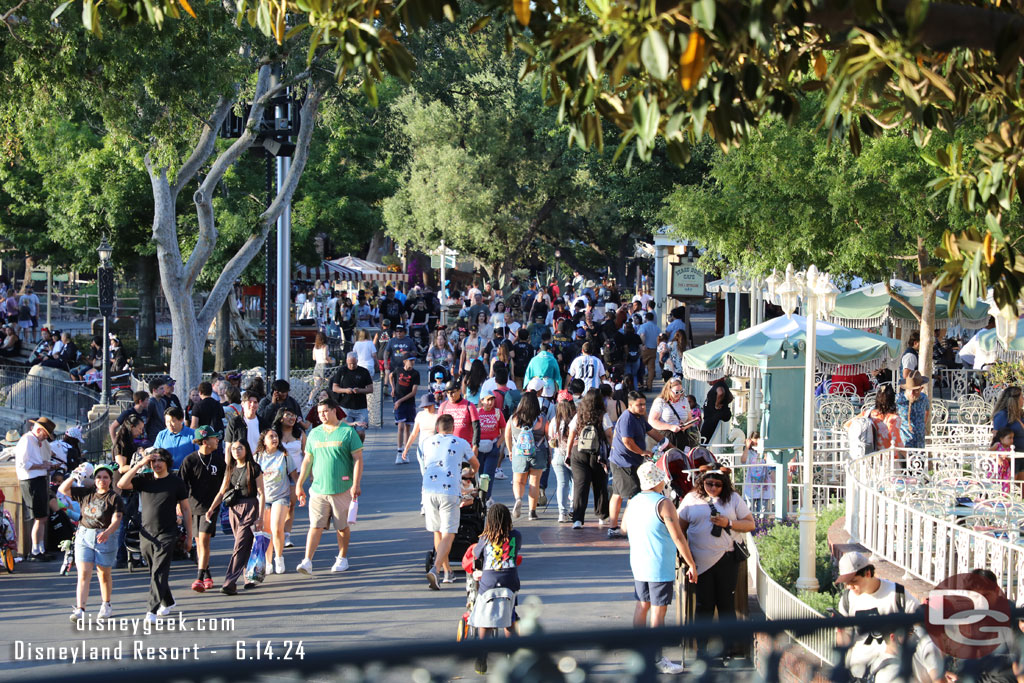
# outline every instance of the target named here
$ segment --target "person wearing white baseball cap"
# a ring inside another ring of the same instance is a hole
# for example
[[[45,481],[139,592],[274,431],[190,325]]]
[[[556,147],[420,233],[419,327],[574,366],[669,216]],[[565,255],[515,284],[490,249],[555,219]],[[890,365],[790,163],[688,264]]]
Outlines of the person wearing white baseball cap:
[[[839,563],[839,574],[835,583],[846,585],[837,610],[841,616],[878,615],[916,612],[920,606],[916,599],[907,593],[903,585],[875,577],[875,568],[868,557],[858,552],[848,552],[841,557]],[[840,629],[837,634],[837,645],[849,646],[845,661],[853,678],[863,678],[872,674],[887,655],[886,639],[875,633],[861,633],[851,629]],[[942,680],[943,657],[924,629],[918,626],[914,630],[920,642],[914,659],[925,667],[932,681]]]
[[[671,602],[674,588],[676,551],[682,556],[688,565],[687,575],[692,583],[697,581],[696,565],[678,517],[671,503],[663,494],[667,481],[665,474],[652,462],[644,462],[637,470],[641,491],[632,498],[622,521],[621,531],[628,537],[630,549],[630,565],[634,581],[634,593],[637,601],[633,619],[634,628],[646,628],[649,613],[651,628],[664,626],[667,609]],[[660,673],[680,674],[685,668],[662,655],[655,664]]]

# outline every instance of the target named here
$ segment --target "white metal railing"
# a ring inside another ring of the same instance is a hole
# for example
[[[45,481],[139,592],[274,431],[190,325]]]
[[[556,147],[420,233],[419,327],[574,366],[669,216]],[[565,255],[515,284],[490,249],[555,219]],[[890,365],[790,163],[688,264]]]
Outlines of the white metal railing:
[[[756,545],[749,542],[750,554],[748,561],[748,572],[753,581],[758,601],[767,619],[774,620],[796,618],[824,618],[824,616],[802,601],[771,578],[765,571],[760,563]],[[836,643],[835,629],[823,624],[823,628],[808,634],[789,634],[794,640],[824,664],[831,665]]]
[[[932,448],[902,451],[897,458],[889,451],[876,452],[854,459],[848,466],[849,496],[847,509],[858,542],[876,555],[929,583],[936,584],[954,574],[982,567],[993,571],[1010,600],[1015,603],[1018,595],[1024,595],[1024,547],[1021,543],[1020,519],[1007,516],[1004,527],[972,528],[974,524],[959,514],[955,481],[946,494],[931,488],[931,498],[917,498],[931,484],[957,477],[980,479],[991,465],[995,454],[985,451],[970,452]],[[1007,509],[1012,509],[1017,494],[1012,494]]]

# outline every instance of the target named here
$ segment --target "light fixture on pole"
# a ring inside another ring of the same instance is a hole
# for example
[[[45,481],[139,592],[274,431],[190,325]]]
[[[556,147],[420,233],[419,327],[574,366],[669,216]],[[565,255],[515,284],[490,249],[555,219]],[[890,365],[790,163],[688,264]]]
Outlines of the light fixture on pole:
[[[555,262],[555,275],[556,283],[560,278],[560,266],[559,262],[561,255],[560,249],[555,249],[554,253],[556,261]]]
[[[103,356],[102,369],[102,380],[101,405],[109,406],[110,382],[110,369],[108,321],[113,312],[114,296],[114,282],[113,269],[110,262],[113,250],[104,234],[97,251],[100,260],[97,276],[99,307],[103,322],[102,352]]]
[[[816,350],[816,326],[818,315],[824,317],[834,309],[838,292],[827,273],[819,272],[813,264],[804,272],[797,272],[791,263],[786,268],[785,276],[781,278],[774,272],[768,280],[768,287],[788,317],[793,315],[802,298],[806,315],[805,328],[806,339],[805,352],[804,423],[803,427],[804,459],[802,471],[801,504],[798,518],[800,533],[800,565],[796,588],[800,590],[817,591],[819,587],[816,575],[816,543],[815,538],[816,516],[813,509],[813,464]]]

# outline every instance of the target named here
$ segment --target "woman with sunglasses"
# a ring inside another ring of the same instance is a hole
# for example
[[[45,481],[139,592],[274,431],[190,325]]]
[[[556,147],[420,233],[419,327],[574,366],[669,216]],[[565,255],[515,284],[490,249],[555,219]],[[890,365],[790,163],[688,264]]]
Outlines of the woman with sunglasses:
[[[693,490],[684,497],[678,508],[679,517],[695,560],[698,578],[695,591],[697,616],[711,619],[717,609],[720,621],[735,619],[735,595],[738,573],[738,563],[734,556],[734,541],[738,540],[738,535],[755,529],[754,517],[743,499],[733,488],[728,468],[711,470],[704,466]],[[706,640],[697,645],[702,649],[706,647]]]
[[[686,443],[686,431],[695,424],[696,420],[692,418],[681,378],[673,377],[666,381],[659,395],[651,404],[648,421],[654,429],[665,432],[672,444],[679,448],[694,444]]]

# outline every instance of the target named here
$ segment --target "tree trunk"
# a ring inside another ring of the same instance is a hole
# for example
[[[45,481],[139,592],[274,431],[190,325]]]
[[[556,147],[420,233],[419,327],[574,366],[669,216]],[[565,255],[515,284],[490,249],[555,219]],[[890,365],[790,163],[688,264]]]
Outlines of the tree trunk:
[[[138,356],[145,358],[152,358],[155,354],[156,328],[156,299],[158,290],[159,264],[155,255],[139,255],[138,263]]]
[[[217,313],[216,324],[215,349],[215,371],[222,372],[231,369],[231,315],[232,297],[228,296],[224,301]]]
[[[32,272],[35,266],[35,258],[30,254],[26,254],[24,261],[25,270],[21,288],[20,290],[20,294],[27,294],[31,287],[32,277]]]
[[[387,237],[381,230],[373,234],[369,247],[366,253],[365,259],[372,262],[380,263],[382,258],[387,252]]]

